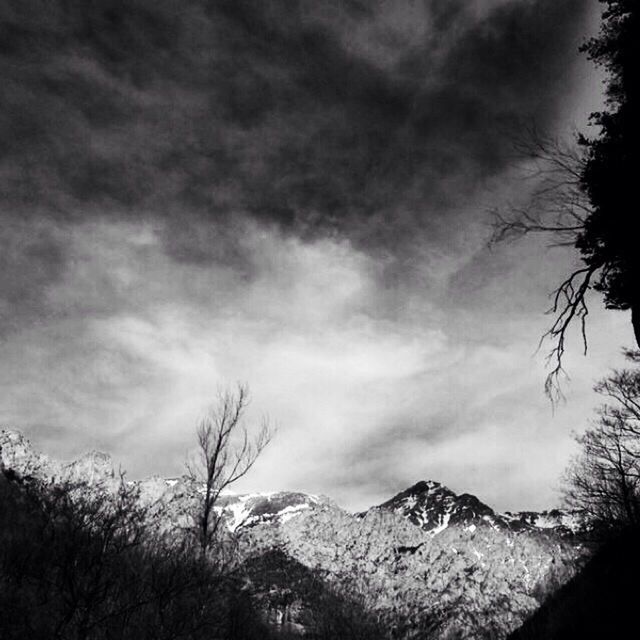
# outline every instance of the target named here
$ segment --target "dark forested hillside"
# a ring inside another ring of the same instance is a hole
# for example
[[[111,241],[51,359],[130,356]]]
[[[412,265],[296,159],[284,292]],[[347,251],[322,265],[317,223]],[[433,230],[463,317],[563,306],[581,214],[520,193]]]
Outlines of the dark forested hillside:
[[[640,590],[640,531],[632,530],[621,535],[603,546],[577,575],[554,595],[519,629],[510,636],[510,640],[580,640],[637,637],[637,607]]]
[[[140,502],[134,488],[124,482],[116,496],[81,484],[54,484],[25,478],[6,468],[0,474],[0,639],[5,640],[129,640],[174,640],[178,638],[217,640],[256,640],[304,636],[318,640],[331,639],[375,640],[384,636],[362,604],[342,597],[324,583],[322,576],[275,549],[242,562],[236,558],[223,569],[210,558],[203,559],[195,546],[162,536]]]
[[[174,639],[181,637],[256,640],[271,637],[245,593],[241,591],[236,581],[228,579],[200,560],[187,545],[166,546],[145,523],[144,514],[129,491],[124,488],[115,498],[84,491],[81,485],[48,485],[22,479],[13,472],[0,473],[0,639],[5,640],[51,640]]]
[[[311,640],[333,640],[337,638],[353,640],[381,640],[388,637],[381,626],[363,603],[339,593],[329,587],[320,571],[308,568],[279,549],[271,549],[263,554],[249,559],[240,566],[239,573],[243,578],[246,591],[251,594],[253,602],[264,615],[270,626],[282,635],[296,636],[302,634]]]

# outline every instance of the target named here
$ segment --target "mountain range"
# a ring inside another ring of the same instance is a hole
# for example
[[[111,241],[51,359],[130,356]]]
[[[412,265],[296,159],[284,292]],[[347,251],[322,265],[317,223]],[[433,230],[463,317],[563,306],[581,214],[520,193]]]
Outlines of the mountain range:
[[[583,526],[580,514],[562,511],[499,513],[470,493],[457,494],[437,481],[421,481],[362,513],[349,513],[325,496],[286,492],[221,495],[216,508],[228,531],[232,533],[254,595],[273,624],[287,620],[287,633],[303,633],[311,604],[288,598],[285,611],[280,610],[283,592],[290,593],[284,568],[303,576],[307,570],[349,602],[359,603],[398,638],[503,638],[516,629],[551,594],[570,579],[587,556],[580,534]],[[121,479],[108,455],[94,451],[66,465],[36,451],[19,431],[0,431],[0,466],[17,474],[50,482],[83,481],[91,485],[116,488]],[[155,477],[133,482],[141,500],[166,530],[187,527],[202,487],[186,476],[178,478]],[[281,568],[262,577],[255,568],[274,565]],[[307,567],[303,572],[290,567]]]

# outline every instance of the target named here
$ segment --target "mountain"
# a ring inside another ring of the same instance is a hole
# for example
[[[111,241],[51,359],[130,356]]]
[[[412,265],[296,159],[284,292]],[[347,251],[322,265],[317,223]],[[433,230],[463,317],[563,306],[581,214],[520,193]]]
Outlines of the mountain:
[[[580,532],[582,525],[580,514],[557,509],[540,512],[527,511],[498,513],[475,496],[467,493],[457,494],[439,482],[422,480],[372,509],[396,513],[422,529],[436,535],[448,527],[460,527],[472,530],[476,527],[491,527],[496,529],[541,531],[570,535]],[[82,481],[94,485],[118,487],[113,461],[108,454],[92,451],[69,463],[61,463],[35,450],[27,438],[19,432],[5,429],[0,431],[0,464],[22,475],[44,480],[76,482]],[[311,509],[328,506],[334,509],[340,509],[329,497],[290,491],[242,494],[226,493],[220,497],[218,508],[231,531],[267,522],[285,521]],[[187,476],[167,479],[156,476],[133,482],[140,490],[142,501],[148,505],[155,505],[155,511],[164,510],[174,519],[182,521],[189,504],[198,498],[198,486]]]
[[[238,531],[241,551],[249,557],[277,548],[301,564],[319,570],[328,583],[350,600],[364,602],[369,611],[399,638],[458,638],[462,639],[503,638],[535,611],[546,598],[572,577],[587,553],[579,535],[581,522],[577,514],[559,511],[499,513],[471,494],[457,494],[438,482],[420,481],[387,501],[362,513],[350,514],[330,502],[316,503],[291,517],[259,522]]]
[[[503,638],[535,610],[546,597],[572,576],[583,555],[581,547],[559,536],[539,531],[513,531],[505,528],[448,526],[436,535],[413,524],[399,513],[375,508],[356,516],[328,505],[304,512],[284,522],[257,525],[241,532],[239,539],[242,553],[250,557],[277,547],[303,565],[319,569],[329,582],[352,599],[360,599],[387,627],[396,629],[399,638],[429,637],[437,639],[451,637],[464,639]]]
[[[223,512],[230,530],[235,531],[243,527],[249,527],[264,523],[285,522],[304,511],[326,505],[335,504],[327,497],[295,492],[272,492],[268,493],[234,494],[222,495],[218,506]]]
[[[308,570],[342,601],[357,604],[397,637],[404,640],[428,636],[436,640],[503,639],[574,575],[587,553],[579,538],[579,517],[559,511],[499,513],[470,493],[457,494],[438,482],[422,480],[383,503],[357,515],[347,512],[326,497],[294,492],[223,494],[216,507],[235,542],[238,563],[255,568],[250,579],[252,596],[262,603],[270,603],[269,595],[288,594],[285,573],[300,574],[293,564],[285,572],[271,566],[280,586],[261,583],[259,567],[285,562],[275,551]],[[27,439],[15,432],[4,431],[0,433],[0,463],[5,469],[44,480],[85,480],[90,486],[110,490],[118,485],[109,456],[93,452],[70,464],[59,463],[34,451]],[[193,525],[193,514],[204,487],[188,477],[170,478],[154,477],[132,482],[151,519],[172,536],[180,536],[183,529]],[[286,595],[298,604],[292,609],[272,615],[279,626],[284,618],[293,622],[285,631],[295,635],[299,616],[308,618],[314,608],[298,593]]]
[[[241,531],[262,524],[275,525],[295,517],[306,511],[335,504],[327,497],[294,492],[281,491],[239,494],[229,492],[221,494],[215,508],[230,533],[237,534]],[[140,502],[147,507],[151,516],[166,530],[184,528],[193,525],[192,515],[202,497],[203,487],[188,476],[166,479],[156,476],[130,483],[139,491]]]
[[[532,528],[540,530],[552,531],[560,535],[567,537],[582,534],[586,532],[587,526],[583,514],[576,510],[553,509],[539,512],[528,511],[516,512],[505,512],[500,515],[501,519],[512,529]]]
[[[61,477],[63,466],[53,461],[49,457],[34,450],[29,440],[16,430],[2,429],[0,433],[0,466],[13,471],[22,476],[34,477],[40,479]]]
[[[433,481],[421,481],[396,495],[389,500],[374,508],[399,514],[424,530],[436,535],[448,527],[453,526],[474,530],[479,527],[518,531],[523,530],[552,532],[559,535],[569,536],[579,533],[584,526],[579,513],[555,509],[550,511],[536,512],[529,511],[497,513],[490,507],[471,494],[465,493],[459,495],[440,483]]]
[[[525,511],[498,513],[470,493],[457,494],[439,482],[431,481],[420,481],[373,509],[396,513],[433,535],[437,535],[448,527],[459,527],[472,531],[479,527],[489,527],[495,529],[515,531],[545,532],[567,537],[579,534],[584,527],[583,519],[579,513],[557,509],[540,512]]]
[[[90,451],[78,459],[69,463],[63,463],[53,459],[35,450],[28,439],[18,431],[3,428],[0,432],[0,466],[12,470],[19,475],[45,481],[64,482],[87,482],[91,484],[109,484],[114,485],[116,481],[116,474],[111,457],[107,454],[97,451]]]
[[[502,520],[496,516],[493,510],[474,496],[466,493],[458,495],[442,484],[432,481],[421,481],[375,508],[400,514],[414,524],[426,531],[437,534],[449,526],[458,526],[467,528],[479,526],[503,526]]]
[[[119,483],[112,459],[108,454],[96,451],[89,452],[78,459],[68,463],[59,462],[35,450],[30,441],[17,430],[2,429],[0,433],[0,465],[20,475],[43,481],[66,482],[74,483],[81,482],[111,490],[117,489]],[[262,523],[284,521],[297,515],[306,510],[333,503],[328,497],[285,491],[242,494],[225,493],[220,496],[217,508],[230,532]],[[150,508],[152,514],[178,526],[186,525],[194,504],[198,498],[201,487],[188,476],[167,479],[154,476],[146,479],[128,482],[139,490],[141,502]]]

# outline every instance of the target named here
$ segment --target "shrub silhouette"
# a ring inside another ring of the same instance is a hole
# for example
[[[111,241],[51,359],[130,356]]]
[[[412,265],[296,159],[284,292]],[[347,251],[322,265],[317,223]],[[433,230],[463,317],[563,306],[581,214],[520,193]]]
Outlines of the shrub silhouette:
[[[48,485],[2,473],[0,479],[0,635],[3,640],[19,639],[104,640],[135,638],[139,640],[188,638],[250,640],[271,637],[235,579],[218,573],[187,544],[166,540],[157,534],[137,501],[135,491],[123,482],[116,496],[75,484]]]

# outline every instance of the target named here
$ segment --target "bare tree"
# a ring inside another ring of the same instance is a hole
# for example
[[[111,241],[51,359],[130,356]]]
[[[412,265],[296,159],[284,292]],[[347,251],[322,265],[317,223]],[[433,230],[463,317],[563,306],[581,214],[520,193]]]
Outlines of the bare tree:
[[[593,427],[577,438],[581,448],[580,454],[572,463],[565,476],[565,499],[569,506],[582,510],[593,523],[607,529],[640,525],[640,369],[625,369],[615,371],[596,385],[595,390],[608,400],[598,409],[598,418]],[[640,361],[640,351],[629,351],[626,356],[636,363]]]
[[[531,208],[524,211],[513,210],[508,216],[495,215],[494,240],[536,233],[550,234],[553,243],[573,248],[580,266],[572,270],[554,291],[551,310],[555,319],[545,336],[553,341],[554,346],[549,356],[552,368],[546,382],[546,392],[553,400],[562,395],[558,386],[568,327],[576,323],[581,327],[583,343],[586,352],[585,320],[588,313],[587,296],[591,289],[601,294],[605,309],[629,310],[637,347],[640,348],[640,256],[637,244],[635,207],[628,205],[637,199],[637,171],[634,162],[640,142],[640,129],[637,116],[639,91],[636,64],[640,26],[640,5],[634,0],[600,0],[604,6],[599,33],[579,48],[590,60],[606,71],[605,108],[591,114],[590,119],[600,130],[595,137],[579,134],[571,145],[558,144],[555,140],[535,135],[528,137],[526,150],[537,163],[542,186],[536,192]]]
[[[518,156],[529,161],[530,165],[526,178],[536,183],[527,207],[510,206],[507,213],[496,209],[492,211],[492,234],[490,243],[494,244],[536,234],[548,235],[550,247],[577,247],[591,211],[590,203],[581,182],[586,159],[580,148],[573,144],[566,144],[557,139],[540,134],[535,128],[530,128],[514,143]],[[564,373],[563,364],[568,330],[575,323],[579,325],[584,353],[587,353],[586,321],[588,314],[588,296],[593,287],[594,278],[603,266],[596,261],[583,262],[569,273],[550,294],[551,304],[546,312],[554,318],[549,328],[540,338],[539,349],[547,340],[552,343],[546,359],[550,369],[545,382],[545,391],[554,403],[562,398],[560,381]]]
[[[268,419],[264,417],[256,434],[250,436],[244,420],[249,401],[249,388],[243,384],[238,384],[235,391],[227,390],[219,392],[216,402],[198,424],[196,432],[197,442],[196,458],[187,465],[189,476],[195,481],[203,485],[201,497],[194,518],[198,544],[203,555],[207,554],[213,547],[219,535],[222,516],[216,509],[221,493],[248,473],[263,450],[271,440],[272,432]]]

